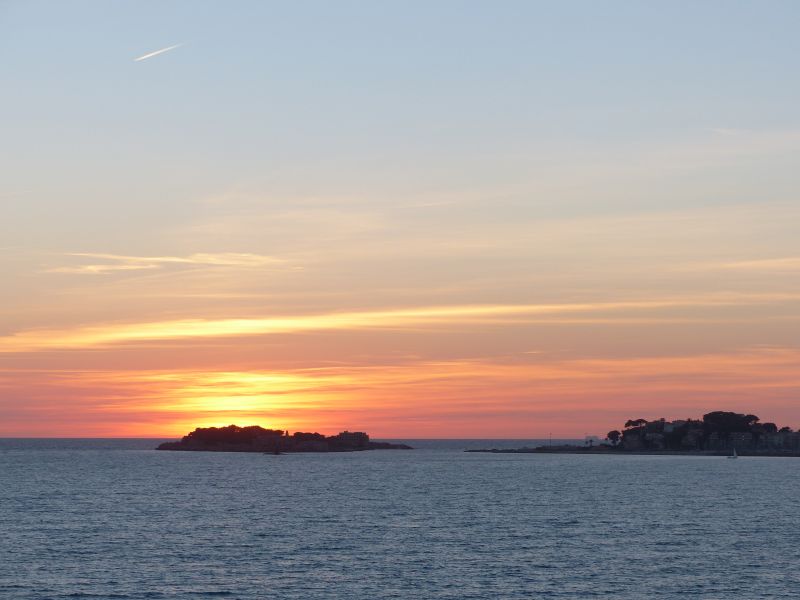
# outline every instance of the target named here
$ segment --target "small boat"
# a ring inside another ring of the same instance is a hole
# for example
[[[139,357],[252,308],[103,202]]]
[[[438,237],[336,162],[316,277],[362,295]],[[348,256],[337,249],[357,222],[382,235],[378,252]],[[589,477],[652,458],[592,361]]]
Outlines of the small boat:
[[[729,456],[726,457],[729,459],[737,459],[738,457],[737,453],[735,448],[734,447],[732,454]]]

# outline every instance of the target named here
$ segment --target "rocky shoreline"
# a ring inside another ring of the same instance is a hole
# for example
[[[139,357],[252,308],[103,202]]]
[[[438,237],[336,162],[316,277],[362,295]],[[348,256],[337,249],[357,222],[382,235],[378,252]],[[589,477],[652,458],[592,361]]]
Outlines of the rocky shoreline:
[[[621,456],[641,455],[646,456],[730,456],[729,452],[710,450],[706,451],[700,450],[634,450],[612,449],[601,446],[590,447],[578,446],[544,446],[531,448],[527,447],[512,449],[468,449],[463,451],[469,453],[521,454],[577,454],[588,455]],[[744,450],[736,453],[741,457],[800,457],[800,452],[792,451],[754,451]]]

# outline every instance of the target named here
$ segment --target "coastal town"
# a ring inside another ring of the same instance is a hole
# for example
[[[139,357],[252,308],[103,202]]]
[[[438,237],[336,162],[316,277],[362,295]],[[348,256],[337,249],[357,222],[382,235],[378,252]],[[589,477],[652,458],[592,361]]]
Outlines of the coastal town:
[[[605,439],[612,448],[619,446],[625,451],[655,450],[693,451],[753,453],[800,452],[800,433],[787,426],[780,427],[771,421],[762,423],[756,415],[717,411],[703,415],[702,419],[683,419],[668,421],[663,418],[651,421],[640,419],[626,422],[623,431],[610,431]]]

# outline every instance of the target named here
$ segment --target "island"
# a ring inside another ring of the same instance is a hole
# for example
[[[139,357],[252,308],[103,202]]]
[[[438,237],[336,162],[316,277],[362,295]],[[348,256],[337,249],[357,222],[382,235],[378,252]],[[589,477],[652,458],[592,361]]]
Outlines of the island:
[[[639,454],[660,455],[763,456],[800,457],[800,431],[793,431],[788,425],[780,428],[773,422],[761,423],[758,416],[725,411],[715,411],[703,415],[702,419],[684,419],[669,421],[663,418],[650,421],[643,419],[628,420],[622,430],[609,430],[604,442],[595,443],[596,438],[588,438],[583,445],[548,445],[510,449],[471,449],[464,452],[518,453],[560,453],[622,455]]]
[[[275,454],[302,452],[347,452],[371,450],[411,450],[410,445],[371,441],[366,433],[345,431],[333,436],[328,436],[318,433],[295,432],[291,435],[286,431],[263,428],[259,426],[245,426],[230,425],[225,427],[198,428],[178,441],[161,443],[156,450],[184,451],[247,452],[257,452]]]

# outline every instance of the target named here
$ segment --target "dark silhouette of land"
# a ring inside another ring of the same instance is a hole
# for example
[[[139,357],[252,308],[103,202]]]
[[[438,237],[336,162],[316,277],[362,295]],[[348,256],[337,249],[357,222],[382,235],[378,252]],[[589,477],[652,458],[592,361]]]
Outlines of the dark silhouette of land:
[[[326,436],[319,433],[296,432],[291,435],[286,431],[267,429],[257,426],[240,427],[235,425],[224,427],[197,428],[179,441],[162,443],[156,450],[238,452],[258,452],[276,454],[292,452],[346,452],[385,449],[394,450],[404,450],[413,448],[404,444],[371,441],[366,433],[345,431],[333,436]]]
[[[800,431],[794,431],[789,427],[778,428],[777,424],[769,422],[762,423],[756,415],[722,411],[706,413],[701,419],[691,419],[668,421],[662,418],[651,422],[644,419],[627,420],[623,429],[608,432],[605,443],[596,444],[590,439],[583,445],[540,446],[535,448],[466,450],[468,452],[521,453],[558,453],[631,454],[729,455],[735,451],[739,456],[787,456],[800,457]]]

